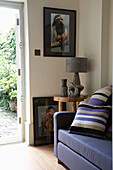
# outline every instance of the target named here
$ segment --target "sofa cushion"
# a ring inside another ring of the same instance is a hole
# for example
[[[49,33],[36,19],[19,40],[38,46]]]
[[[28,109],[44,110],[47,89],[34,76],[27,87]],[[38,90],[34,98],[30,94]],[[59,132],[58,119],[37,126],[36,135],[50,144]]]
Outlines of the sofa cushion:
[[[95,92],[90,99],[88,103],[92,105],[101,106],[107,105],[111,105],[111,101],[112,89],[112,85],[108,86],[107,86],[100,89]]]
[[[112,159],[112,143],[113,142],[102,139],[99,139],[91,137],[85,136],[74,134],[68,133],[68,130],[61,130],[61,128],[58,132],[58,137],[59,141],[63,143],[74,151],[81,155],[88,160],[94,164],[98,167],[104,170],[109,170],[111,169]]]
[[[80,104],[77,110],[77,112],[73,121],[69,129],[70,132],[73,133],[77,133],[84,134],[92,136],[100,137],[104,137],[104,132],[106,127],[107,121],[110,115],[111,111],[111,107],[109,106],[94,106],[89,104],[83,103],[85,104]]]
[[[101,169],[96,167],[98,166],[96,166],[83,157],[79,154],[71,149],[67,146],[60,142],[58,144],[58,159],[62,162],[70,169],[67,170],[99,170]]]

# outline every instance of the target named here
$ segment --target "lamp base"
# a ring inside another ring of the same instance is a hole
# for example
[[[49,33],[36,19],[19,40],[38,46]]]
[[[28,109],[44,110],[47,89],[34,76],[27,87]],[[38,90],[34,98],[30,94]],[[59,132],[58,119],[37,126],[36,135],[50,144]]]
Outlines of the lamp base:
[[[71,82],[69,87],[68,88],[68,95],[69,97],[73,97],[80,96],[80,92],[85,88],[81,85],[74,85],[73,82]]]
[[[84,86],[80,85],[75,85],[77,89],[78,87],[79,93],[80,96],[80,92],[84,89]]]
[[[73,82],[74,85],[80,85],[80,80],[79,73],[74,73]]]
[[[79,73],[74,73],[73,82],[71,82],[71,84],[68,89],[68,95],[69,97],[73,97],[80,96],[80,92],[84,89],[84,85],[83,87],[80,83]]]

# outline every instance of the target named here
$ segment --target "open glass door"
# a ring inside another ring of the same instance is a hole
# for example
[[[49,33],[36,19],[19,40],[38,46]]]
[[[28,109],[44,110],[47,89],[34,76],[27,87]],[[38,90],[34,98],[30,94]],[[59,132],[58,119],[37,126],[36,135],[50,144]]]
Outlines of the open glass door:
[[[24,124],[25,120],[24,107],[24,98],[25,94],[24,85],[25,87],[24,80],[24,43],[23,12],[23,3],[16,3],[2,2],[1,0],[0,5],[0,12],[2,12],[2,18],[4,19],[4,23],[2,23],[2,27],[7,28],[8,26],[9,21],[14,19],[15,23],[11,23],[11,27],[9,28],[8,33],[4,34],[6,36],[4,39],[0,28],[0,60],[1,64],[0,71],[0,85],[1,83],[0,90],[0,143],[11,143],[17,141],[24,141]],[[9,106],[11,102],[16,99],[17,99],[17,105],[12,107],[12,111]],[[4,98],[3,93],[4,95],[5,93],[5,101],[3,101]],[[4,89],[8,91],[4,93]],[[3,80],[8,80],[4,83]],[[3,64],[7,62],[7,65]],[[9,102],[9,99],[13,100]],[[13,16],[13,19],[10,17]],[[9,69],[7,72],[7,68]],[[9,87],[10,87],[8,90],[7,89]],[[2,71],[5,70],[4,72]]]

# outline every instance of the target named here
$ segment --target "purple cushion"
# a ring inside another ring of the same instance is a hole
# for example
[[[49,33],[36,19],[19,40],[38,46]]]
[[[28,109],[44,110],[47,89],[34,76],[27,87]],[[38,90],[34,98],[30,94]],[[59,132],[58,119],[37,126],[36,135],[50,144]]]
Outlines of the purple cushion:
[[[89,104],[98,106],[102,106],[106,105],[106,102],[109,106],[110,103],[108,102],[111,102],[112,86],[112,85],[108,86],[107,86],[100,89],[95,92],[90,99],[88,103]]]
[[[111,111],[111,107],[109,106],[94,106],[89,104],[83,103],[85,104],[80,104],[78,108],[77,112],[73,121],[69,129],[69,132],[73,133],[82,134],[90,136],[105,138],[104,134],[106,127],[107,121],[110,115]]]

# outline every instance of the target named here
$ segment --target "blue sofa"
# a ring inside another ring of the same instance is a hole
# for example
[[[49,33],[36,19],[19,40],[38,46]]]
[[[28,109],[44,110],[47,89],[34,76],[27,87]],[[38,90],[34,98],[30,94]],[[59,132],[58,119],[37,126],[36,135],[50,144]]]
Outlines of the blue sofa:
[[[63,111],[61,112],[56,112],[54,115],[54,155],[58,158],[58,162],[63,162],[69,169],[74,170],[96,170],[100,169],[105,170],[111,170],[112,168],[112,142],[109,140],[101,139],[87,136],[83,135],[69,133],[68,130],[74,118],[75,114],[75,112],[69,111]]]

